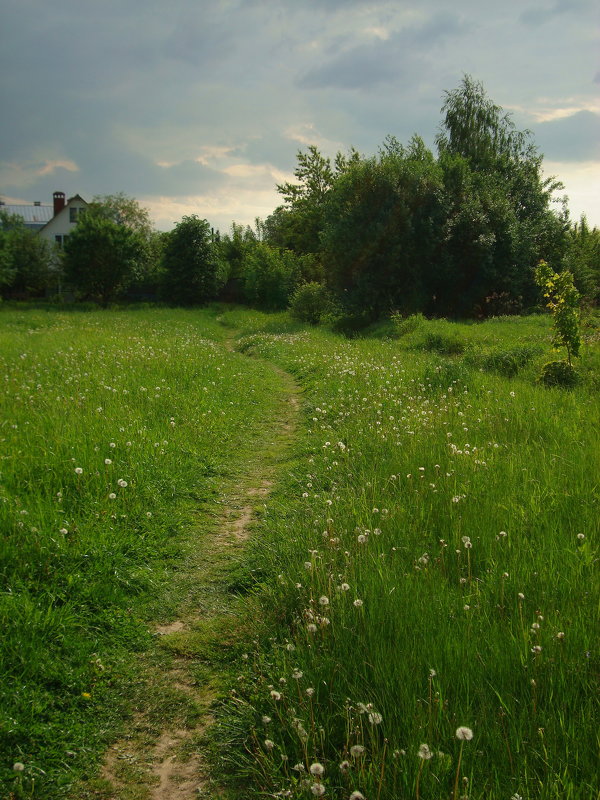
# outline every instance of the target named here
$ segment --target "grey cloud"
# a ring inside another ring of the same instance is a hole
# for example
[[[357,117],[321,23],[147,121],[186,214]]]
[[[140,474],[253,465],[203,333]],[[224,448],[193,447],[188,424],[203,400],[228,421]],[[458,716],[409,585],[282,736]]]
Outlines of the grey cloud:
[[[585,110],[564,118],[539,124],[533,128],[536,142],[547,159],[555,161],[577,161],[600,160],[600,114]]]
[[[558,0],[552,6],[538,6],[527,9],[520,14],[520,21],[529,26],[535,26],[542,25],[564,14],[568,14],[572,12],[578,12],[587,7],[588,3],[583,0]]]
[[[358,89],[372,88],[380,84],[401,80],[404,76],[407,80],[414,81],[414,76],[410,70],[416,70],[420,61],[426,59],[432,48],[441,45],[447,37],[458,35],[466,30],[467,26],[454,14],[447,12],[438,12],[421,25],[402,30],[386,40],[357,45],[346,50],[333,58],[327,63],[309,70],[297,81],[299,88],[310,89],[325,88]]]

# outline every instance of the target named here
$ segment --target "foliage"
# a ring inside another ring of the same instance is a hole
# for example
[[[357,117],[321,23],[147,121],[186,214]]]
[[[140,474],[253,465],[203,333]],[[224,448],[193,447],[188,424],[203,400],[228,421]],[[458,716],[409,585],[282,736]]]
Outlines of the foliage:
[[[397,337],[401,337],[414,332],[424,323],[425,317],[420,313],[413,314],[408,316],[404,316],[397,312],[394,312],[391,317]]]
[[[304,267],[311,264],[310,258],[299,256],[288,250],[280,250],[262,242],[256,242],[247,252],[244,259],[243,286],[243,294],[245,301],[251,305],[271,310],[280,310],[287,307],[293,292],[303,278]]]
[[[144,248],[144,243],[139,234],[128,228],[102,216],[93,214],[84,214],[64,245],[64,269],[66,280],[86,299],[98,299],[104,306],[121,296],[133,278]]]
[[[161,279],[161,261],[164,244],[164,235],[155,231],[151,222],[148,209],[141,206],[137,200],[121,192],[116,194],[95,196],[86,210],[87,214],[106,219],[123,226],[137,233],[142,244],[128,289],[128,297],[138,299],[157,296]]]
[[[48,243],[33,231],[27,229],[20,217],[0,211],[0,292],[22,299],[32,296],[41,296],[57,279],[57,271],[53,266],[52,252]]]
[[[577,385],[580,380],[578,373],[570,362],[554,360],[543,365],[539,380],[544,385],[548,387],[558,387],[571,388]]]
[[[290,299],[290,314],[293,319],[315,325],[319,323],[323,317],[327,315],[331,308],[332,299],[330,294],[326,287],[321,283],[313,281],[304,283],[297,287]]]
[[[162,259],[164,274],[162,291],[165,299],[176,304],[185,305],[203,304],[215,298],[219,288],[225,283],[225,276],[209,223],[192,214],[183,218],[168,235]]]
[[[540,261],[535,270],[535,279],[537,284],[542,290],[543,296],[547,300],[546,307],[552,312],[554,328],[553,344],[557,347],[565,346],[567,352],[567,361],[570,366],[572,357],[577,357],[581,346],[579,308],[580,295],[574,286],[572,274],[567,270],[557,274],[552,269],[545,261]]]
[[[563,262],[564,267],[572,273],[576,287],[581,293],[583,298],[589,302],[597,302],[600,298],[600,230],[595,227],[590,229],[585,216],[581,216],[580,223],[576,223],[569,228],[566,236],[567,244]]]

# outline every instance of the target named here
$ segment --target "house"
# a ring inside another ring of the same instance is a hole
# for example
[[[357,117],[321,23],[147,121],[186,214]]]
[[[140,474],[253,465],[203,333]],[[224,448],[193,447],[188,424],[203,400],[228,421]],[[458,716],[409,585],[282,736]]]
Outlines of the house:
[[[38,235],[50,242],[62,247],[68,236],[73,229],[77,222],[81,213],[84,212],[88,205],[86,201],[78,194],[66,201],[65,192],[53,192],[53,215],[49,221],[39,230]]]
[[[62,247],[66,239],[79,219],[79,215],[88,207],[87,202],[78,194],[66,201],[65,192],[55,191],[53,195],[53,204],[43,204],[39,201],[30,204],[0,204],[0,209],[14,215],[21,216],[26,227],[36,232],[50,243]]]

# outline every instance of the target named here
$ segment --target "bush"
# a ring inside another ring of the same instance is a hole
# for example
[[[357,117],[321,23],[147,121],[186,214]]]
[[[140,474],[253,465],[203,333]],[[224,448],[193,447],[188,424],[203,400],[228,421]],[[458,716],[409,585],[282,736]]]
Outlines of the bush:
[[[431,331],[426,333],[423,342],[423,349],[440,353],[446,355],[457,355],[461,354],[465,351],[467,344],[461,337],[454,333],[433,332]]]
[[[401,337],[413,332],[422,326],[425,321],[425,317],[420,313],[413,314],[409,316],[402,316],[399,312],[394,312],[391,317],[397,336]]]
[[[289,308],[291,317],[302,322],[306,322],[310,324],[318,324],[325,315],[330,311],[331,305],[331,298],[327,289],[323,284],[316,282],[309,282],[301,285],[295,290],[291,298]]]
[[[490,372],[495,372],[506,377],[514,377],[520,370],[534,359],[541,351],[540,346],[530,345],[519,345],[511,348],[492,350],[486,353],[475,353],[468,358],[470,364]]]
[[[539,382],[548,387],[553,387],[572,388],[580,382],[580,377],[578,373],[572,365],[566,361],[553,361],[545,364],[540,375]]]

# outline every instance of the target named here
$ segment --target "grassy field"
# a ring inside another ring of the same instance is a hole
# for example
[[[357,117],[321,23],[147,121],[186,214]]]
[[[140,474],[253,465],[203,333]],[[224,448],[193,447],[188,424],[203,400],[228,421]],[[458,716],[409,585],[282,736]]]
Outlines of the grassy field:
[[[181,569],[181,542],[200,509],[216,499],[222,481],[243,469],[279,388],[272,370],[223,348],[225,329],[214,320],[214,314],[178,311],[93,312],[23,311],[0,311],[1,412],[0,517],[2,536],[0,571],[0,797],[60,798],[77,777],[93,773],[103,749],[130,713],[134,688],[140,689],[136,655],[155,646],[147,623],[169,613],[165,607],[174,572]]]
[[[249,753],[242,769],[232,757],[225,769],[271,796],[386,799],[407,798],[594,798],[597,791],[598,550],[600,457],[597,336],[591,326],[580,367],[586,382],[573,392],[537,386],[538,369],[549,356],[550,321],[545,317],[499,319],[475,326],[422,321],[397,339],[344,340],[323,330],[299,331],[284,317],[230,313],[224,320],[245,331],[238,348],[271,360],[293,373],[305,390],[306,425],[295,468],[273,499],[260,536],[252,539],[249,563],[265,576],[261,592],[272,626],[241,664],[235,699],[223,711],[220,733],[224,759],[243,745]],[[380,337],[398,332],[386,326],[370,333]]]
[[[249,596],[250,635],[240,660],[231,664],[230,692],[218,708],[214,764],[241,796],[458,800],[587,800],[596,797],[598,733],[598,520],[600,344],[591,322],[578,368],[584,379],[575,390],[544,389],[535,382],[541,365],[550,355],[548,318],[506,318],[473,325],[422,321],[378,327],[356,341],[291,323],[287,316],[237,310],[218,312],[157,310],[71,313],[4,309],[0,314],[0,350],[3,370],[0,505],[2,531],[0,615],[4,635],[0,644],[0,797],[55,798],[93,766],[128,712],[136,655],[153,646],[147,620],[157,618],[196,510],[212,503],[224,478],[240,475],[282,388],[272,364],[292,374],[303,390],[302,418],[291,465],[273,490],[236,575],[236,591]],[[223,345],[234,335],[238,354]]]

